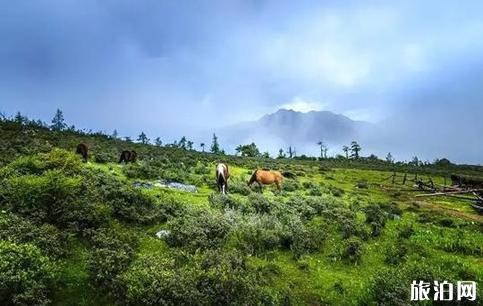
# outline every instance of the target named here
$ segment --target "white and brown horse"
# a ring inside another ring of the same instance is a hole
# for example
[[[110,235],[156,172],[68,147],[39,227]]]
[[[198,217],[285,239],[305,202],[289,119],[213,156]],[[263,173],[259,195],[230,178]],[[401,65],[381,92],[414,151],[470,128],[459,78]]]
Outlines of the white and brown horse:
[[[216,180],[219,191],[223,194],[226,194],[228,190],[228,179],[230,175],[229,172],[228,167],[227,165],[223,163],[219,163],[216,168]]]
[[[248,186],[250,186],[255,182],[257,182],[259,186],[260,190],[260,192],[263,192],[263,185],[267,185],[276,184],[277,187],[280,192],[281,190],[281,185],[283,181],[283,177],[281,173],[279,171],[269,170],[261,170],[257,169],[252,175],[249,181],[248,182]]]

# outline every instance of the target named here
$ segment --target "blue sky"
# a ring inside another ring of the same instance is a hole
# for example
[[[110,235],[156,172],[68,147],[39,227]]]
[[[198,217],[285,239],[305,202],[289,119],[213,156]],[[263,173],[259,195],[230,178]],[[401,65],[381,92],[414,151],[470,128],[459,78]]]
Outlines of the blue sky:
[[[25,1],[0,1],[0,111],[11,114],[17,111],[48,121],[57,108],[63,109],[67,120],[79,127],[110,131],[116,128],[122,135],[137,135],[141,130],[169,141],[182,135],[258,118],[281,107],[299,110],[330,110],[357,119],[375,122],[385,126],[380,136],[367,142],[379,154],[395,147],[403,160],[417,154],[424,159],[446,156],[460,162],[483,163],[482,119],[483,111],[483,3],[479,1],[253,1],[185,1],[135,0],[97,1],[47,0]]]

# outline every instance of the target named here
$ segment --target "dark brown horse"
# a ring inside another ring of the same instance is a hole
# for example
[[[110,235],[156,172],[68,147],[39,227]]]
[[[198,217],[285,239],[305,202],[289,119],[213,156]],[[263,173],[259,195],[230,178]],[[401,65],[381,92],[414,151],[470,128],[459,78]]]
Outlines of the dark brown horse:
[[[227,165],[223,163],[219,163],[216,168],[216,180],[219,191],[223,194],[226,194],[228,190],[228,179],[230,175],[229,172],[228,167]]]
[[[76,153],[81,155],[82,157],[84,162],[87,162],[88,158],[88,148],[86,144],[82,143],[79,143],[76,149]]]
[[[261,170],[257,169],[252,175],[249,181],[248,182],[248,186],[250,186],[255,182],[257,182],[259,186],[259,189],[262,194],[263,190],[263,185],[267,185],[276,184],[278,190],[281,191],[281,183],[283,182],[283,178],[282,174],[278,171],[270,170]]]
[[[122,163],[123,162],[127,163],[130,162],[134,163],[135,162],[137,158],[137,154],[136,151],[132,150],[131,151],[125,150],[121,152],[120,158],[118,163]]]

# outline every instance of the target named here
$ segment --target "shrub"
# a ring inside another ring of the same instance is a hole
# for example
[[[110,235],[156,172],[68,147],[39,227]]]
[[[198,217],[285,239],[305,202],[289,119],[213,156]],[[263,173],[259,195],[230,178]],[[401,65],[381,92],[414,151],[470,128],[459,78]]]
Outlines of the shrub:
[[[282,185],[282,190],[287,192],[291,192],[296,191],[301,189],[301,186],[299,182],[298,184],[298,181],[294,179],[285,179]]]
[[[367,189],[368,187],[368,182],[365,180],[361,181],[360,181],[356,183],[356,187],[360,189]]]
[[[81,176],[69,176],[61,170],[55,169],[46,171],[40,175],[27,175],[9,178],[2,183],[3,188],[0,193],[5,200],[6,208],[13,212],[29,218],[34,221],[40,223],[45,222],[61,228],[68,228],[79,231],[85,228],[96,227],[100,224],[106,221],[107,216],[104,205],[97,203],[98,199],[86,197],[87,192],[85,189],[84,181]]]
[[[246,196],[250,195],[252,192],[252,190],[248,187],[246,183],[239,181],[230,181],[229,184],[228,192],[230,193],[234,193]]]
[[[189,250],[193,251],[197,249],[201,249],[218,248],[224,244],[228,236],[231,227],[226,217],[220,211],[193,209],[180,216],[178,216],[168,221],[168,227],[171,231],[171,233],[167,238],[167,242],[170,246],[183,247]]]
[[[324,227],[319,224],[313,223],[305,226],[299,222],[298,226],[293,226],[291,229],[291,243],[290,248],[294,254],[295,257],[298,258],[303,255],[309,253],[315,252],[320,250],[325,240],[326,235],[326,231]]]
[[[138,243],[137,238],[132,234],[120,228],[114,229],[99,229],[93,232],[90,238],[91,244],[94,248],[88,260],[88,268],[92,280],[96,285],[100,285],[112,288],[117,275],[125,270],[128,266],[134,254],[134,251]]]
[[[266,198],[261,194],[256,193],[252,193],[249,197],[249,202],[254,209],[258,213],[268,213],[271,211],[273,204]]]
[[[26,219],[17,216],[13,214],[0,214],[0,239],[10,241],[18,244],[25,243],[29,243],[34,245],[40,249],[46,254],[57,258],[66,254],[66,235],[62,234],[57,228],[49,224],[36,225]]]
[[[41,250],[30,244],[17,244],[5,241],[0,241],[0,304],[5,305],[45,305],[50,302],[49,297],[54,285],[56,274],[52,264],[46,256],[42,255]]]
[[[342,254],[342,258],[352,263],[356,263],[360,262],[362,254],[362,244],[360,240],[355,238],[351,238],[345,242],[344,249]]]
[[[242,202],[236,198],[230,195],[225,195],[214,193],[213,193],[209,195],[208,200],[211,206],[215,208],[222,209],[233,209],[238,210],[247,211],[247,206]]]
[[[109,154],[103,153],[97,153],[95,156],[95,162],[98,163],[107,163],[112,160],[111,156]]]
[[[140,190],[125,186],[123,186],[108,193],[107,198],[108,202],[112,207],[113,211],[112,212],[114,216],[120,220],[131,223],[146,224],[150,224],[163,219],[163,217],[160,208],[156,205],[153,197],[145,193]]]
[[[125,288],[125,294],[121,303],[131,305],[249,305],[276,304],[276,300],[270,295],[265,287],[267,282],[254,270],[247,265],[243,257],[236,253],[209,252],[204,254],[189,255],[184,258],[173,258],[156,255],[143,256],[134,262],[128,271],[122,274],[120,278]]]
[[[233,235],[237,248],[248,254],[255,254],[257,255],[267,251],[272,250],[280,246],[282,234],[282,225],[277,218],[274,217],[267,214],[261,215],[254,214],[245,216],[237,223],[237,227],[233,230]]]
[[[384,227],[386,221],[387,215],[387,214],[384,210],[383,211],[379,205],[370,205],[365,208],[366,220],[366,222],[370,224],[372,228],[372,232],[371,234],[375,237],[380,235],[383,227]]]

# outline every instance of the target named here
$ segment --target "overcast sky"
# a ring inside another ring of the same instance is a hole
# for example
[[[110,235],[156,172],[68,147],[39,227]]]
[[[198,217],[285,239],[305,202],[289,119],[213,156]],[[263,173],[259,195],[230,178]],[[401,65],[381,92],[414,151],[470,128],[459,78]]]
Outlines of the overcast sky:
[[[400,159],[416,154],[430,160],[444,156],[459,162],[483,163],[483,27],[483,1],[363,1],[247,1],[77,0],[0,1],[0,111],[9,114],[19,111],[31,117],[49,121],[56,109],[61,107],[68,123],[84,128],[109,132],[116,128],[123,135],[137,135],[142,130],[152,137],[159,136],[169,141],[180,135],[258,118],[281,107],[303,111],[326,110],[344,114],[354,119],[376,122],[386,127],[380,136],[367,141],[379,154],[393,146],[401,152]]]

